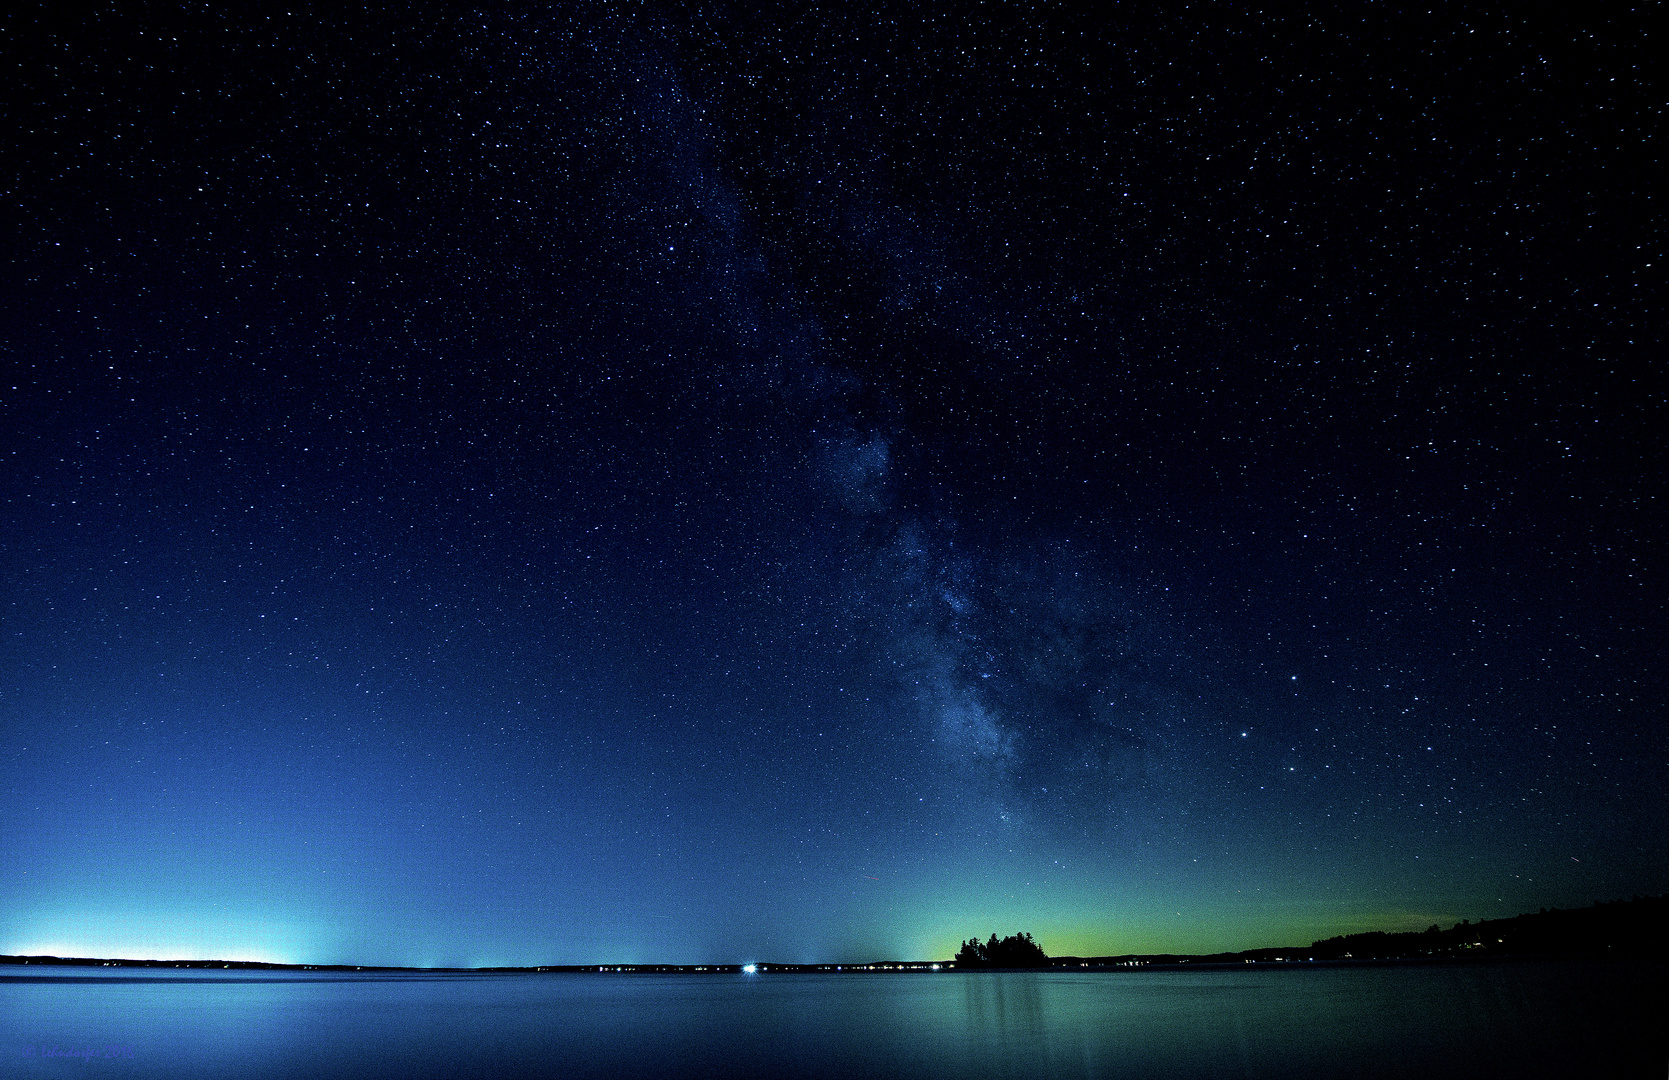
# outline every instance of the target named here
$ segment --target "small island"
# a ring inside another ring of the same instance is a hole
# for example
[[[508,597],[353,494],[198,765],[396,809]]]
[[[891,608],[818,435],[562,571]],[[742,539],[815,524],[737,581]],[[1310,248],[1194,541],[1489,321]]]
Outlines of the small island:
[[[960,969],[992,968],[1025,968],[1049,966],[1049,957],[1026,931],[999,940],[994,933],[983,945],[977,938],[967,940],[956,955],[955,962]]]

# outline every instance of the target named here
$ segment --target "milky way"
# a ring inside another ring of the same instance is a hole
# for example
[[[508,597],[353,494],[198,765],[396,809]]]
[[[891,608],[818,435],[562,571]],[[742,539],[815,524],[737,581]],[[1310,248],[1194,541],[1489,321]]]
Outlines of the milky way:
[[[949,955],[965,937],[1029,931],[1052,953],[1248,948],[1664,891],[1663,519],[1664,417],[1652,311],[1660,277],[1646,146],[1658,105],[1643,15],[1343,9],[1306,13],[976,6],[931,11],[582,5],[474,12],[28,11],[8,36],[5,222],[14,268],[3,297],[0,721],[9,780],[0,794],[0,950],[373,963],[741,962]]]

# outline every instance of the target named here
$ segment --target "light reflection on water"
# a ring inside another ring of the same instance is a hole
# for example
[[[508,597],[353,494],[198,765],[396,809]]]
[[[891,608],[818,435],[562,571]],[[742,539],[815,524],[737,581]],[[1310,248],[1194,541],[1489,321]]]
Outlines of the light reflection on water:
[[[1169,972],[703,975],[441,975],[164,971],[108,968],[0,969],[0,1076],[217,1077],[593,1077],[1177,1077],[1456,1077],[1663,1076],[1669,1068],[1664,968],[1645,964],[1520,963],[1473,966]],[[42,1056],[51,1051],[91,1052],[93,1057]]]

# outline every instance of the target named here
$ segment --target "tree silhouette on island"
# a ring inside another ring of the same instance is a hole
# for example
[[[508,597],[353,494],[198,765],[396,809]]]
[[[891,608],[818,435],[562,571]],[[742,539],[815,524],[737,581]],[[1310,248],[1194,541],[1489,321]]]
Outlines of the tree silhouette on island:
[[[983,945],[975,938],[965,941],[954,959],[958,968],[1018,968],[1048,966],[1049,957],[1028,933],[1023,932],[999,940],[994,933]]]

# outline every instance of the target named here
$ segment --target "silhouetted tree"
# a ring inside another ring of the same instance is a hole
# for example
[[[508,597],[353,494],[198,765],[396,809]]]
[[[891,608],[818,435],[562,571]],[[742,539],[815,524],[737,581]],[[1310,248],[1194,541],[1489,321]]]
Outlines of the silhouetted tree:
[[[985,944],[974,938],[963,943],[955,958],[959,967],[1016,968],[1048,965],[1048,956],[1028,933],[1023,932],[999,940],[994,933]]]

